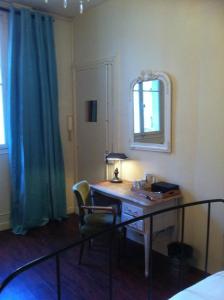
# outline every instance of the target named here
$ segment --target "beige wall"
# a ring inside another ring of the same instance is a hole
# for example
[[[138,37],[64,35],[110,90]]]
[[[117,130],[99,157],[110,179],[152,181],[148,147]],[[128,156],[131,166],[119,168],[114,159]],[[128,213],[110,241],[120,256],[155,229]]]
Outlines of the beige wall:
[[[73,22],[70,20],[61,19],[57,18],[59,19],[55,19],[55,38],[56,50],[58,73],[59,101],[60,124],[61,134],[64,156],[65,169],[66,187],[67,207],[67,211],[70,213],[74,211],[74,197],[72,191],[72,186],[74,183],[75,170],[74,159],[74,135],[72,132],[69,139],[69,134],[67,128],[67,116],[73,116],[73,108],[74,104],[73,97],[73,32]]]
[[[72,21],[60,18],[55,18],[54,27],[55,25],[55,36],[56,52],[58,64],[59,95],[60,124],[65,164],[66,185],[67,207],[68,212],[72,212],[74,209],[73,197],[71,189],[72,185],[74,182],[74,157],[73,136],[71,141],[68,140],[67,126],[66,119],[67,115],[71,115],[73,112],[73,94],[72,69],[73,53],[72,49],[73,39],[73,25]],[[8,153],[0,153],[0,231],[10,227],[9,221],[10,203],[10,183],[8,163]]]
[[[103,4],[87,12],[75,20],[75,63],[80,65],[100,59],[115,56],[115,90],[116,96],[114,100],[116,104],[115,110],[119,112],[118,117],[119,130],[116,136],[120,150],[124,151],[133,160],[125,163],[124,168],[124,177],[131,179],[142,177],[145,172],[154,173],[162,179],[179,184],[184,194],[184,201],[187,202],[204,199],[224,197],[224,102],[223,98],[224,92],[223,76],[224,64],[224,2],[220,0],[108,0]],[[128,108],[129,104],[129,90],[131,81],[139,75],[141,70],[154,70],[167,72],[172,80],[172,101],[173,105],[172,116],[172,154],[129,150],[128,144],[129,120]],[[211,250],[210,270],[214,271],[224,265],[223,257],[224,249],[223,233],[224,227],[224,206],[213,210],[213,230]],[[187,213],[186,241],[195,246],[197,263],[205,243],[203,240],[205,224],[201,219],[205,217],[205,209],[201,208]]]
[[[0,230],[4,230],[9,228],[10,207],[10,182],[9,177],[8,158],[8,154],[6,153],[0,153]]]

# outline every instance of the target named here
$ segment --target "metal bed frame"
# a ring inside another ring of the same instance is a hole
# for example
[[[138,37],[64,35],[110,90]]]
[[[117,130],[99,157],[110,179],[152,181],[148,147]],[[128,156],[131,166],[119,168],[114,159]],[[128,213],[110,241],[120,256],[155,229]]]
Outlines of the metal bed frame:
[[[0,285],[0,296],[4,289],[8,286],[11,281],[20,274],[33,267],[39,264],[52,258],[55,258],[56,268],[56,283],[57,299],[61,300],[61,285],[60,262],[60,254],[61,254],[68,250],[78,246],[92,239],[100,236],[106,233],[111,235],[109,250],[109,293],[108,298],[111,300],[113,299],[112,276],[112,245],[115,231],[120,228],[128,225],[137,221],[145,219],[150,217],[150,241],[149,274],[149,282],[148,299],[152,300],[153,294],[152,279],[153,281],[152,266],[153,264],[152,259],[153,227],[153,223],[154,217],[171,211],[177,210],[181,211],[181,227],[180,242],[182,246],[184,240],[185,218],[185,212],[186,208],[207,204],[207,228],[206,232],[205,253],[204,271],[208,275],[207,269],[208,269],[209,240],[210,234],[211,205],[215,203],[224,203],[224,199],[213,199],[211,200],[207,200],[189,203],[175,206],[157,211],[137,217],[125,222],[112,226],[108,229],[92,235],[87,238],[81,239],[73,243],[68,246],[53,252],[48,255],[38,258],[24,265],[13,272],[7,277],[3,281]],[[183,257],[181,254],[181,260]]]

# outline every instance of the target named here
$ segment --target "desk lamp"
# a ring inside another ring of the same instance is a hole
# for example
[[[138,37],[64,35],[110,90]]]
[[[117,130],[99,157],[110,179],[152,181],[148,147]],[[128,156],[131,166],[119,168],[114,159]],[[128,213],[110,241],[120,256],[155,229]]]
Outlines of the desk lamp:
[[[109,153],[106,157],[106,163],[109,159],[109,161],[119,161],[124,160],[128,158],[124,153],[116,153],[113,152]],[[114,176],[112,180],[111,181],[111,182],[116,183],[121,183],[122,181],[118,176],[119,172],[118,168],[115,168],[114,172]]]

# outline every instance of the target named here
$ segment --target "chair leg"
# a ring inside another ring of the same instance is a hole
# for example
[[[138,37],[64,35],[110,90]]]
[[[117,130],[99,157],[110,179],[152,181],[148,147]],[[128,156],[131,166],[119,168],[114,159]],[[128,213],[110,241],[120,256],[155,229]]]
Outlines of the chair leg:
[[[123,246],[124,254],[126,254],[127,244],[127,231],[126,227],[123,227]]]
[[[118,268],[120,268],[121,256],[121,240],[119,236],[118,238],[118,247],[117,260]]]
[[[127,230],[126,227],[123,227],[122,232],[122,236],[119,236],[118,241],[118,255],[117,259],[118,263],[118,267],[120,267],[121,263],[121,257],[124,256],[125,256],[126,252],[126,246],[127,248],[126,241],[126,234]]]
[[[84,250],[85,243],[83,242],[80,247],[79,259],[78,263],[80,266],[82,258]]]
[[[88,243],[89,245],[89,249],[91,249],[92,244],[92,240],[90,239]]]

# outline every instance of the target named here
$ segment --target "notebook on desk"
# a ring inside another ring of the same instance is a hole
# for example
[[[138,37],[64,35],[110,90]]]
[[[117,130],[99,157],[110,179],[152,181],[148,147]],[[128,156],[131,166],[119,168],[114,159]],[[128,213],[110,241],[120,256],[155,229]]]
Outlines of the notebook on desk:
[[[152,189],[145,190],[141,189],[137,189],[131,188],[132,192],[136,193],[136,195],[141,196],[149,200],[154,201],[160,199],[165,199],[173,196],[180,195],[180,190],[171,190],[167,192],[164,193],[160,192],[154,192],[150,190]]]

